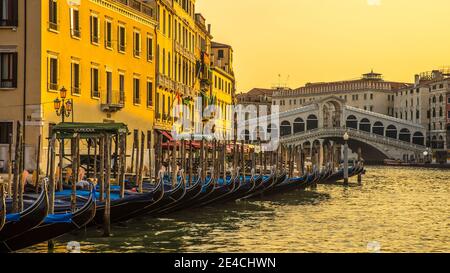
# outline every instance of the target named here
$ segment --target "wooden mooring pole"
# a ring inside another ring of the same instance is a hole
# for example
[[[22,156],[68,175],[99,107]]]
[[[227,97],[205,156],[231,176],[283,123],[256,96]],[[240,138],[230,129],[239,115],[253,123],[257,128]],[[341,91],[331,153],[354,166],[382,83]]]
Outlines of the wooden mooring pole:
[[[119,163],[120,164],[119,169],[119,173],[118,177],[119,181],[118,182],[120,186],[120,196],[122,199],[125,195],[125,182],[126,162],[126,134],[123,134],[123,133],[118,135],[119,139],[120,152]]]
[[[49,201],[49,208],[48,213],[50,214],[54,214],[54,210],[55,194],[57,183],[55,176],[55,171],[56,151],[55,147],[56,140],[56,136],[57,135],[53,134],[50,140],[48,149],[49,153],[49,183],[48,187]],[[53,251],[55,245],[53,240],[49,240],[47,243],[47,247],[49,252]]]
[[[36,181],[34,181],[35,183],[35,191],[37,194],[39,190],[40,172],[40,162],[41,140],[42,136],[40,134],[38,137],[38,138],[37,156],[36,157]]]
[[[7,194],[9,198],[12,198],[12,187],[13,183],[12,176],[13,169],[12,152],[12,134],[9,135],[8,155],[8,181],[7,190]]]
[[[111,202],[110,188],[111,176],[111,151],[110,147],[111,137],[110,135],[105,135],[104,138],[104,146],[105,152],[104,154],[106,158],[105,163],[106,172],[105,187],[106,198],[105,202],[104,221],[104,231],[103,236],[108,238],[111,234],[110,210]]]
[[[358,165],[361,165],[362,163],[362,149],[360,146],[358,149]],[[358,184],[362,184],[362,174],[361,171],[358,175],[357,182],[358,180]]]
[[[141,134],[141,143],[140,148],[139,163],[139,167],[137,177],[137,181],[139,192],[142,193],[143,191],[143,175],[144,161],[145,139],[145,135],[142,131]]]
[[[21,130],[19,121],[17,123],[16,139],[15,150],[14,173],[13,190],[13,202],[12,213],[18,213],[19,211],[19,197],[20,175],[21,170],[20,172],[21,153],[22,155],[21,149],[22,137]]]
[[[75,137],[71,139],[71,144],[72,166],[72,179],[71,190],[72,188],[71,197],[71,209],[74,213],[77,209],[77,196],[76,194],[77,190],[76,185],[78,181],[79,171],[79,151],[80,135],[77,134]]]

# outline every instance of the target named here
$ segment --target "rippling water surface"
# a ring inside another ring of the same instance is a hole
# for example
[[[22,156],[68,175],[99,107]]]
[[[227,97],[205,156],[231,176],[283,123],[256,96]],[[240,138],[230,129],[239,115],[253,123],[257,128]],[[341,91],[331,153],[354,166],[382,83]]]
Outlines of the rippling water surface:
[[[148,218],[136,219],[123,226],[113,226],[114,237],[102,239],[100,230],[89,229],[76,235],[68,235],[58,238],[56,252],[66,252],[66,244],[70,241],[80,241],[82,252],[368,252],[368,246],[380,246],[381,252],[450,252],[450,170],[441,170],[382,167],[369,167],[364,177],[362,187],[354,184],[347,188],[340,186],[320,186],[314,191],[299,191],[270,197],[263,200],[249,201],[241,201],[210,207],[185,211],[159,219]],[[24,252],[47,252],[46,243],[26,250]]]

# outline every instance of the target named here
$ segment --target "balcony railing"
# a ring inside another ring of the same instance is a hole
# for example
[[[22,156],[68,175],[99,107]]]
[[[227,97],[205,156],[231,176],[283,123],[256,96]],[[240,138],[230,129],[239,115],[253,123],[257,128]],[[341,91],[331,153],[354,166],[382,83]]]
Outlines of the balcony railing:
[[[18,26],[18,20],[16,19],[0,19],[0,27],[14,27]]]
[[[17,81],[15,80],[6,80],[2,79],[0,82],[0,88],[16,88],[17,86]]]
[[[172,90],[175,89],[175,82],[167,76],[164,75],[160,73],[158,73],[157,76],[158,85],[164,88],[167,88]]]
[[[105,112],[115,112],[121,110],[125,105],[125,97],[123,93],[119,92],[115,91],[117,92],[112,92],[108,94],[103,98],[102,99],[101,110]]]
[[[155,13],[152,7],[146,4],[141,1],[135,0],[115,0],[115,1],[128,6],[136,10],[141,12],[146,15],[150,17],[155,18]]]

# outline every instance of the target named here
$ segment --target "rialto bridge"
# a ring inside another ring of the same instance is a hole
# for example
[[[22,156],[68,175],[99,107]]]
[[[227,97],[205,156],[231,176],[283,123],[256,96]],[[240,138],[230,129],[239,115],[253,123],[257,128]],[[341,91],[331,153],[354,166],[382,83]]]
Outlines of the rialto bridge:
[[[342,150],[341,146],[344,142],[343,137],[346,131],[351,136],[348,142],[351,152],[356,153],[360,149],[363,159],[367,162],[380,162],[386,159],[419,160],[423,158],[423,154],[426,150],[425,143],[426,129],[422,126],[411,122],[345,105],[345,100],[332,96],[321,100],[312,102],[297,109],[279,113],[279,133],[282,143],[291,146],[301,147],[314,163],[321,164],[331,158],[338,158]],[[276,129],[269,125],[269,131]],[[250,133],[247,129],[246,134]]]

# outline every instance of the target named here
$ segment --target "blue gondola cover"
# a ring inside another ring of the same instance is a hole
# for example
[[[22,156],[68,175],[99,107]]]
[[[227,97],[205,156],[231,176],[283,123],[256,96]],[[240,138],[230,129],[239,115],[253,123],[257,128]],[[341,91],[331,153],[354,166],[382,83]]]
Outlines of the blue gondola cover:
[[[7,214],[6,217],[6,221],[9,222],[16,222],[20,220],[20,215],[19,213],[15,213],[13,214]]]
[[[73,214],[71,213],[67,213],[63,214],[51,214],[46,217],[44,221],[45,224],[58,223],[72,223],[72,218]]]

